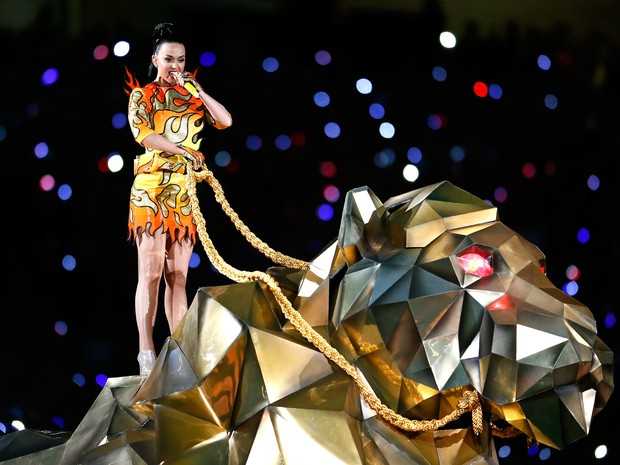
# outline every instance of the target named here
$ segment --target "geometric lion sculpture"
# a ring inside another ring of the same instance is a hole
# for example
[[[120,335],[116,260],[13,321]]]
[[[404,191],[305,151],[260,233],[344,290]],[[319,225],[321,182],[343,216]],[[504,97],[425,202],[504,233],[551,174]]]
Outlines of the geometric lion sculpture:
[[[493,436],[524,435],[531,441],[560,449],[588,434],[593,417],[604,407],[613,390],[613,353],[598,337],[595,319],[586,306],[554,286],[545,275],[545,255],[534,245],[499,221],[497,208],[445,181],[382,202],[365,186],[347,193],[338,236],[302,271],[279,266],[267,270],[305,321],[351,364],[380,402],[401,416],[416,420],[441,418],[453,412],[465,391],[476,391],[482,411],[482,431],[474,433],[469,414],[438,429],[419,432],[406,432],[383,420],[368,406],[352,378],[303,337],[285,316],[267,285],[257,282],[200,288],[181,324],[165,344],[149,377],[112,378],[72,437],[57,450],[66,463],[246,464],[498,464]],[[45,463],[43,450],[36,463]]]

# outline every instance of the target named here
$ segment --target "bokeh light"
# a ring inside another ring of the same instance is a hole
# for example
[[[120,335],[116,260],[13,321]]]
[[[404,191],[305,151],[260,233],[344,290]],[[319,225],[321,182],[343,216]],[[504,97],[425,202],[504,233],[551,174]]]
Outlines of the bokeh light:
[[[292,142],[290,137],[289,136],[285,134],[280,134],[282,135],[278,135],[275,139],[274,144],[279,150],[283,151],[287,150],[292,146]]]
[[[213,52],[209,51],[204,51],[200,56],[200,57],[199,61],[201,65],[206,67],[210,67],[214,65],[216,61],[216,56]]]
[[[540,55],[539,55],[537,59],[537,63],[538,67],[542,70],[549,70],[551,66],[551,61],[549,57],[546,55],[542,54]]]
[[[506,202],[508,197],[508,193],[506,189],[504,187],[498,186],[494,191],[494,198],[496,202],[502,203]]]
[[[45,158],[49,153],[49,149],[48,145],[44,142],[37,143],[34,149],[35,156],[40,159]]]
[[[430,129],[436,130],[440,129],[445,126],[443,125],[445,124],[444,119],[441,115],[436,114],[432,114],[427,117],[427,124]]]
[[[107,160],[107,167],[110,172],[116,173],[121,171],[124,165],[124,160],[120,153],[116,152],[113,152],[108,155]]]
[[[374,119],[380,119],[384,117],[385,115],[385,111],[384,106],[378,103],[374,103],[369,106],[369,112],[370,116]]]
[[[440,33],[439,40],[440,44],[445,48],[450,49],[455,47],[457,42],[456,36],[451,32],[447,31],[445,31]]]
[[[407,159],[412,163],[417,163],[421,162],[422,158],[422,151],[417,147],[410,147],[407,152]]]
[[[65,255],[62,260],[62,265],[64,269],[68,271],[72,271],[76,269],[77,261],[74,256],[70,255]]]
[[[47,87],[52,85],[57,82],[57,81],[59,77],[59,71],[55,68],[50,68],[46,70],[42,73],[41,80],[41,84],[42,86]]]
[[[465,159],[466,153],[464,147],[456,145],[451,148],[449,153],[450,159],[454,162],[461,162]]]
[[[229,165],[232,159],[231,155],[228,151],[222,150],[218,152],[217,152],[214,158],[215,164],[220,167],[225,167]]]
[[[370,80],[366,78],[361,78],[356,81],[356,87],[357,91],[361,94],[368,94],[372,92],[372,88],[373,88],[372,84]]]
[[[58,187],[58,196],[61,200],[66,201],[70,199],[72,195],[73,192],[71,187],[67,184],[63,184]]]
[[[330,98],[329,94],[323,91],[318,91],[320,92],[315,93],[313,97],[313,100],[316,105],[320,107],[325,107],[329,105],[330,103]]]
[[[558,107],[558,100],[556,96],[552,94],[549,94],[545,96],[544,101],[545,106],[549,109],[554,110]]]
[[[563,285],[562,290],[567,294],[571,296],[573,296],[577,294],[579,290],[579,286],[577,282],[573,281],[569,281]]]
[[[192,252],[192,254],[190,258],[189,267],[193,269],[198,268],[201,262],[201,259],[198,253],[194,252]]]
[[[98,374],[95,378],[96,383],[100,386],[103,387],[106,385],[108,378],[106,375],[102,374]]]
[[[432,70],[432,78],[439,82],[444,82],[447,78],[447,73],[446,69],[441,66],[434,66]]]
[[[528,162],[528,163],[523,164],[522,167],[521,171],[523,176],[527,179],[532,179],[536,174],[536,168],[533,163]]]
[[[380,124],[379,128],[379,132],[382,137],[388,139],[390,139],[394,137],[396,131],[394,125],[388,122],[384,122]]]
[[[54,327],[54,331],[59,335],[63,336],[67,334],[68,330],[68,325],[63,321],[58,320],[55,324]]]
[[[327,65],[332,62],[330,61],[332,60],[331,55],[329,52],[324,50],[319,50],[321,51],[316,52],[315,56],[314,56],[316,63],[323,66]]]
[[[590,231],[586,228],[580,228],[577,234],[577,238],[579,242],[583,244],[587,243],[590,239]]]
[[[482,82],[479,81],[474,83],[473,88],[474,94],[479,97],[486,97],[488,94],[488,88],[486,84]]]
[[[76,373],[72,376],[72,380],[77,386],[82,387],[86,384],[86,379],[84,375],[80,373]]]
[[[599,189],[600,185],[600,180],[597,175],[592,175],[588,177],[587,181],[587,185],[590,190],[595,191]]]
[[[109,48],[105,45],[99,45],[94,48],[93,53],[93,57],[97,60],[103,60],[108,57],[109,53]]]
[[[418,179],[420,174],[419,170],[415,165],[411,164],[407,164],[403,169],[403,178],[409,182],[414,182]]]
[[[262,146],[263,145],[262,138],[257,135],[252,135],[246,138],[246,146],[249,150],[254,151],[255,151],[259,150]]]
[[[608,452],[608,449],[606,445],[598,445],[595,450],[594,455],[596,459],[602,459],[606,457]]]
[[[48,174],[41,177],[39,181],[39,188],[44,191],[48,192],[54,189],[56,182],[53,176]]]
[[[118,57],[123,57],[127,55],[129,53],[130,49],[130,44],[126,41],[119,41],[114,45],[113,50],[114,55]]]
[[[503,90],[501,86],[497,84],[490,84],[488,88],[488,93],[491,98],[497,100],[501,99],[503,95]]]
[[[114,114],[112,118],[112,126],[117,129],[122,129],[123,127],[124,129],[127,124],[127,115],[124,113],[119,112],[119,113]]]
[[[612,329],[615,326],[617,321],[616,316],[614,313],[609,313],[605,316],[604,321],[605,327]]]
[[[269,73],[272,73],[278,70],[280,65],[278,60],[276,58],[272,57],[268,57],[263,60],[262,65],[263,70]]]
[[[340,190],[335,186],[331,184],[328,185],[323,188],[323,197],[329,202],[333,203],[339,200],[340,196]]]
[[[334,208],[329,204],[322,204],[316,209],[316,214],[319,219],[323,221],[327,221],[331,220],[334,216]]]
[[[498,456],[501,458],[505,458],[509,456],[511,452],[511,449],[509,445],[504,445],[500,447],[498,451]]]
[[[579,268],[575,265],[570,265],[566,270],[566,277],[570,280],[578,280],[580,276],[581,272]]]
[[[395,152],[391,149],[385,149],[376,153],[373,158],[374,163],[377,167],[384,168],[390,166],[395,162],[396,156]]]
[[[323,161],[320,165],[319,170],[320,172],[324,177],[331,178],[335,176],[337,172],[337,168],[336,164],[330,161]]]
[[[18,420],[14,420],[11,422],[11,426],[15,429],[19,431],[22,431],[26,429],[26,428],[23,422]]]
[[[341,129],[340,131],[340,127],[337,123],[333,122],[329,122],[331,123],[327,123],[324,127],[324,133],[328,138],[333,139],[338,138],[340,135]]]

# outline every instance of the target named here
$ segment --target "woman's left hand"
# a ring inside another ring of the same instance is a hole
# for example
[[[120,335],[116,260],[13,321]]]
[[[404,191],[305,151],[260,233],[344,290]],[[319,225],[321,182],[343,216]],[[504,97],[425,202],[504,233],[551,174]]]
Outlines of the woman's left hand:
[[[185,72],[181,72],[183,73],[177,73],[175,77],[176,77],[178,84],[182,87],[184,87],[184,84],[187,82],[191,84],[196,88],[198,92],[202,91],[202,88],[195,78],[191,73]]]

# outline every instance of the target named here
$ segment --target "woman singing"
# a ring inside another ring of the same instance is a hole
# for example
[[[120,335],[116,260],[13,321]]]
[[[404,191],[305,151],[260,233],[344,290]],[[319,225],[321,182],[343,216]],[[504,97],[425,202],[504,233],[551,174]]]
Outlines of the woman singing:
[[[156,359],[153,334],[158,303],[159,285],[163,273],[165,283],[164,306],[169,328],[172,334],[187,311],[186,279],[190,259],[196,239],[196,229],[185,183],[186,163],[192,163],[193,169],[198,170],[204,161],[200,148],[199,134],[206,124],[222,130],[233,124],[231,116],[225,107],[204,91],[193,75],[185,71],[186,52],[184,43],[171,23],[162,23],[155,27],[153,35],[153,51],[150,74],[155,79],[143,87],[134,84],[129,96],[128,117],[134,138],[144,149],[144,153],[136,158],[134,169],[135,177],[131,190],[129,217],[129,239],[135,241],[138,254],[138,280],[135,298],[135,308],[139,339],[139,352],[138,359],[141,375],[149,375]]]

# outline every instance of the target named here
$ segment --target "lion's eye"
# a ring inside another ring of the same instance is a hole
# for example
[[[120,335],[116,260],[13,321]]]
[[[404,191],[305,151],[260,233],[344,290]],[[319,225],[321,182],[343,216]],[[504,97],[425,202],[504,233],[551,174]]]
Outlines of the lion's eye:
[[[547,273],[546,260],[544,259],[540,259],[539,264],[540,262],[540,266],[542,273],[546,275]]]
[[[472,246],[458,254],[457,258],[461,267],[466,273],[480,277],[487,277],[493,273],[492,253],[476,246]]]

